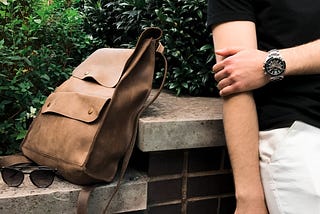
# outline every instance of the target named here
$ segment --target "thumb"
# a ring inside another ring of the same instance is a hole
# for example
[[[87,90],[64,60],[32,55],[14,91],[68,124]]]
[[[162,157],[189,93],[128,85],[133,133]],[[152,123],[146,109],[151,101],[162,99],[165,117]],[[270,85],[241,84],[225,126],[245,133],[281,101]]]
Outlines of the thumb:
[[[240,47],[229,47],[227,48],[226,48],[215,50],[215,53],[218,55],[223,56],[225,57],[234,55],[240,51],[244,49]]]

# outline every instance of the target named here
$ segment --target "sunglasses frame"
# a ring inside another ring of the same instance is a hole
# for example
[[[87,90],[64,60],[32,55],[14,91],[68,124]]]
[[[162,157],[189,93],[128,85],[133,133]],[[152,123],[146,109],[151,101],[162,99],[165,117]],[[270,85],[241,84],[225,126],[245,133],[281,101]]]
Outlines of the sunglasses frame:
[[[29,174],[29,178],[30,180],[36,187],[41,188],[46,188],[50,186],[53,182],[56,175],[56,169],[53,169],[46,166],[28,165],[21,165],[23,166],[16,165],[12,165],[14,166],[2,167],[0,169],[2,180],[10,187],[18,187],[22,184],[24,180],[25,174]],[[52,173],[53,173],[52,179],[50,176],[50,181],[49,183],[45,185],[41,185],[38,183],[37,183],[35,177],[34,179],[33,173],[40,172],[42,171],[48,171]],[[13,185],[8,182],[8,178],[5,178],[4,174],[3,173],[4,170],[10,170],[15,171],[15,172],[20,174],[21,172],[22,176],[21,181],[14,185]]]

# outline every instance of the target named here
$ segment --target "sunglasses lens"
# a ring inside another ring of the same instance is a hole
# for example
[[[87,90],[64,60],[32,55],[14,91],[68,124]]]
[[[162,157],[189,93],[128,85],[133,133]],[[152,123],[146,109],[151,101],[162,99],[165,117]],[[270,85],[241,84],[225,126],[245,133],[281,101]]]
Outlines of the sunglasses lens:
[[[54,171],[52,170],[44,170],[40,169],[38,170],[32,171],[30,175],[30,178],[33,184],[40,188],[45,188],[51,185],[54,179],[55,175]]]
[[[3,168],[1,172],[3,180],[8,186],[12,187],[16,187],[20,185],[23,181],[24,177],[24,174],[20,171],[13,169],[7,168]]]

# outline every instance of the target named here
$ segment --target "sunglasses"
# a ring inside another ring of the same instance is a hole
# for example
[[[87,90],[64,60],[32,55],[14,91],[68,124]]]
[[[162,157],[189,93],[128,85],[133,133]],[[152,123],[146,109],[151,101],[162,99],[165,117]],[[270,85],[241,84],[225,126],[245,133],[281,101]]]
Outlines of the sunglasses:
[[[29,174],[30,179],[32,183],[36,186],[40,188],[45,188],[51,185],[53,182],[55,175],[56,170],[51,169],[45,166],[19,166],[16,165],[8,167],[3,167],[0,169],[1,171],[1,175],[3,180],[8,186],[13,187],[17,187],[21,185],[24,179],[24,174]]]

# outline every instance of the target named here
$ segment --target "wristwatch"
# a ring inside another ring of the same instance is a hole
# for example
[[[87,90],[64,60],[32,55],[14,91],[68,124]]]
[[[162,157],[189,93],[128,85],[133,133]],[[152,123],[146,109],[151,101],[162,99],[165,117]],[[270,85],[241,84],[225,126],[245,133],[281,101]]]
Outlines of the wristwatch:
[[[286,67],[286,63],[282,57],[281,56],[279,51],[275,49],[269,51],[263,66],[264,72],[266,76],[267,74],[270,78],[270,81],[282,80],[284,77],[283,73],[284,74]]]

